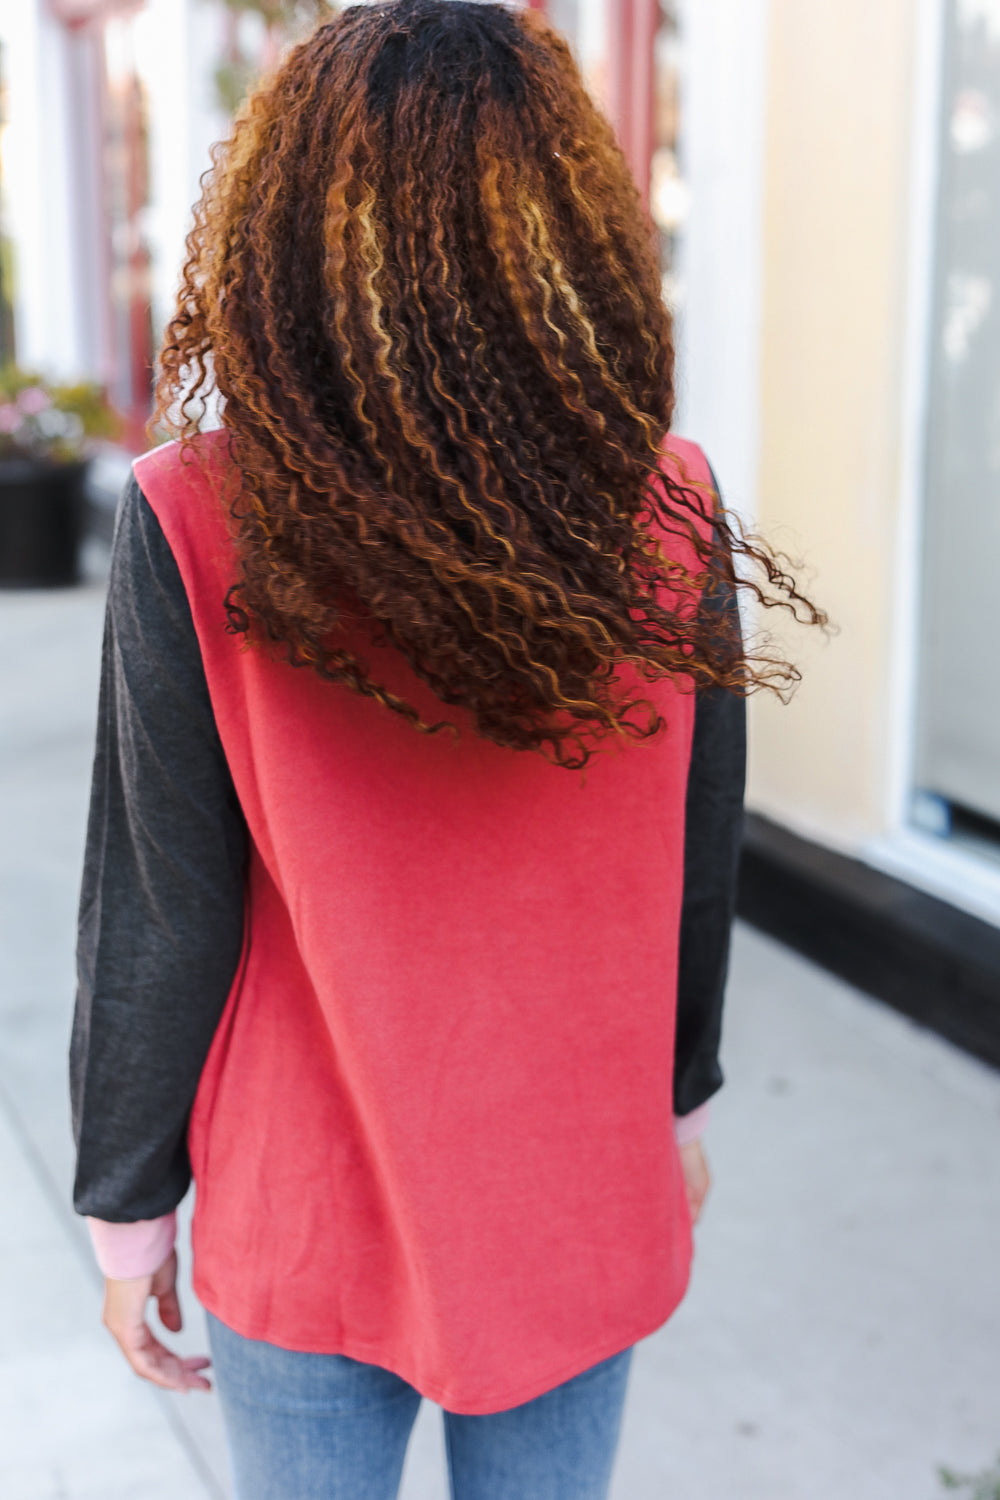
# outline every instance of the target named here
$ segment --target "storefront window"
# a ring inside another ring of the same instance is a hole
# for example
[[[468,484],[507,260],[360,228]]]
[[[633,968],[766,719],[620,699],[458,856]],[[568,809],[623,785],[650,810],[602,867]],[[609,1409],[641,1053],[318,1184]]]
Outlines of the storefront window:
[[[589,91],[604,107],[608,107],[608,32],[612,19],[610,13],[614,7],[614,0],[550,0],[545,9],[552,24],[569,40]]]
[[[145,446],[145,426],[151,407],[154,346],[150,301],[152,258],[149,241],[150,192],[148,95],[140,56],[144,37],[150,51],[145,0],[48,0],[56,17],[66,27],[73,166],[71,189],[81,321],[86,327],[85,351],[93,369],[105,383],[109,398],[123,416],[125,442],[136,449]]]
[[[682,38],[678,0],[549,0],[545,7],[549,19],[570,40],[587,86],[611,118],[658,232],[664,295],[673,306],[681,294],[678,282],[679,242],[686,216],[689,196],[680,153]]]
[[[1000,5],[951,0],[947,7],[935,280],[929,390],[916,775],[915,821],[927,828],[990,840],[1000,850],[1000,672],[992,627],[992,599],[1000,569],[1000,293],[1000,202],[996,190],[1000,161]]]
[[[681,40],[677,6],[672,0],[662,0],[653,51],[654,73],[654,109],[652,151],[650,166],[650,210],[658,231],[661,269],[665,299],[672,307],[679,301],[678,262],[679,241],[688,211],[689,189],[683,174],[680,151],[681,91]]]
[[[149,193],[148,103],[145,87],[136,63],[134,21],[131,16],[109,20],[104,27],[105,82],[103,120],[106,235],[110,262],[108,315],[113,355],[111,398],[128,417],[132,445],[143,446],[143,427],[150,409],[154,346],[151,312],[151,254],[148,237]]]
[[[7,222],[5,192],[5,158],[7,134],[6,127],[7,118],[6,59],[4,48],[0,44],[0,366],[14,363],[16,358],[14,334],[13,297],[13,248],[6,229]]]

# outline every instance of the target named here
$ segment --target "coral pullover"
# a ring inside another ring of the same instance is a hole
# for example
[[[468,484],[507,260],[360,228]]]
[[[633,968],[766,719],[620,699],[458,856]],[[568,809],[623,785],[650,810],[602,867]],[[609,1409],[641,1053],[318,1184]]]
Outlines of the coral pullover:
[[[243,951],[198,1084],[187,1136],[196,1189],[194,1287],[206,1307],[239,1333],[294,1349],[341,1353],[389,1368],[452,1412],[493,1412],[528,1400],[660,1327],[681,1300],[690,1274],[691,1230],[672,1119],[676,991],[684,848],[684,815],[695,698],[683,683],[641,684],[668,721],[664,736],[595,757],[582,774],[477,738],[463,710],[446,710],[463,734],[424,736],[374,702],[325,682],[227,634],[223,598],[234,577],[234,546],[212,482],[227,465],[223,435],[199,438],[201,463],[184,463],[174,443],[139,460],[135,473],[174,555],[188,597],[216,725],[249,835]],[[396,651],[357,636],[373,675],[435,719],[442,707]],[[699,449],[672,438],[667,460],[711,494],[711,476]]]

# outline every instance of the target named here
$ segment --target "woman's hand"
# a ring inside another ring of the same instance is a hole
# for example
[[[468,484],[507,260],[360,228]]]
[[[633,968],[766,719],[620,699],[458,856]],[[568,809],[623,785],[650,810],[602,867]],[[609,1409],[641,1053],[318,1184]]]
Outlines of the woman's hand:
[[[683,1174],[692,1224],[697,1221],[711,1181],[708,1166],[699,1140],[695,1140],[679,1147]]]
[[[105,1279],[105,1294],[102,1320],[113,1336],[133,1369],[138,1375],[161,1387],[186,1392],[192,1389],[210,1390],[210,1383],[200,1372],[211,1364],[208,1357],[178,1357],[160,1343],[146,1322],[146,1304],[150,1296],[157,1298],[160,1322],[171,1332],[179,1332],[183,1324],[176,1288],[177,1260],[176,1250],[167,1259],[154,1274],[125,1280]]]

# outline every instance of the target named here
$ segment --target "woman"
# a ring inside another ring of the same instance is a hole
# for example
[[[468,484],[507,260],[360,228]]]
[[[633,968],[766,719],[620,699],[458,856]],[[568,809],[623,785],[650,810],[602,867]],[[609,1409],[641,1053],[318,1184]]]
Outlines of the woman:
[[[195,1176],[194,1258],[240,1497],[394,1496],[420,1396],[443,1405],[453,1494],[463,1500],[606,1495],[632,1344],[664,1323],[682,1298],[708,1174],[698,1137],[720,1078],[718,1044],[743,786],[743,695],[756,684],[784,687],[794,669],[746,654],[738,627],[734,554],[764,570],[757,597],[817,617],[767,551],[730,526],[700,450],[668,435],[673,401],[671,334],[648,224],[611,130],[587,97],[565,44],[533,14],[455,0],[399,0],[349,9],[298,47],[245,110],[205,186],[161,363],[159,414],[179,438],[138,460],[116,526],[79,942],[79,990],[71,1056],[79,1212],[88,1216],[106,1282],[105,1321],[138,1374],[174,1390],[207,1389],[206,1358],[178,1359],[145,1324],[150,1295],[167,1330],[179,1329],[173,1211]],[[206,395],[221,397],[222,430],[198,433]]]

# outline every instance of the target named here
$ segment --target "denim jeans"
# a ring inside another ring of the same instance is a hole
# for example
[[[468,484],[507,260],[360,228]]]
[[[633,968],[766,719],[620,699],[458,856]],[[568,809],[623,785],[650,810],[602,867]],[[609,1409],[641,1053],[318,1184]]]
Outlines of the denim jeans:
[[[340,1355],[294,1352],[243,1337],[209,1314],[209,1337],[234,1474],[237,1500],[396,1500],[409,1436],[422,1398],[412,1386],[390,1371]],[[618,1439],[631,1354],[630,1347],[528,1402],[500,1413],[468,1416],[444,1412],[444,1431],[452,1500],[605,1500]]]

